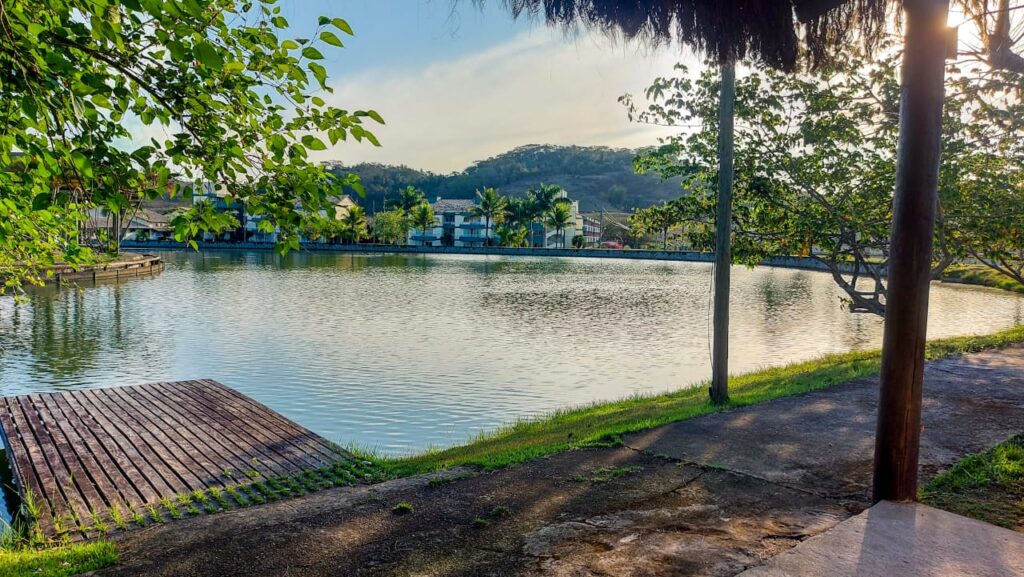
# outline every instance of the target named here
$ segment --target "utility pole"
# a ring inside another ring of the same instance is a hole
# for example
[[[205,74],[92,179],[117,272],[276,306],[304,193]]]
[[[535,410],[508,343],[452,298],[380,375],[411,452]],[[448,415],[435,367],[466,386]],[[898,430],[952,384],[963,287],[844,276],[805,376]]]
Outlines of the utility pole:
[[[709,392],[712,403],[721,404],[728,402],[729,297],[730,291],[731,244],[731,211],[733,178],[735,79],[735,66],[732,61],[721,64],[721,77],[719,117],[719,163],[714,280],[712,383]]]
[[[944,71],[948,40],[947,27],[948,0],[906,0],[904,4],[906,29],[903,56],[899,138],[888,273],[888,282],[881,368],[881,380],[874,460],[873,501],[889,500],[910,501],[916,499],[925,349],[933,235],[938,199],[937,190],[941,145]]]

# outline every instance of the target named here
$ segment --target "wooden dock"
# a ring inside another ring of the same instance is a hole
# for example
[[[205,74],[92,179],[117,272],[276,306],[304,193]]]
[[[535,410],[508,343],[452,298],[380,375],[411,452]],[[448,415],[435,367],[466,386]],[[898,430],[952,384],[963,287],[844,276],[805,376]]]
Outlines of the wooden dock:
[[[55,284],[78,282],[118,281],[125,279],[154,275],[164,270],[164,264],[161,257],[153,255],[142,255],[138,258],[77,268],[66,265],[56,265],[48,269],[47,274],[44,278],[45,282]]]
[[[342,449],[239,392],[209,379],[0,398],[0,425],[20,495],[29,490],[39,510],[38,520],[45,535],[62,533],[61,526],[82,527],[90,524],[77,521],[106,515],[113,507],[121,511],[144,511],[164,500],[198,491],[244,485],[255,480],[272,479],[332,465],[348,457]]]

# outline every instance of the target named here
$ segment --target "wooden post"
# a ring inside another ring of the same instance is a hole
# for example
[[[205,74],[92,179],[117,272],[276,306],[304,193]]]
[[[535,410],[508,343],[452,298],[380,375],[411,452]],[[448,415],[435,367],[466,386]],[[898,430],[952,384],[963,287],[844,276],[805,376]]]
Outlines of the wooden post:
[[[937,187],[941,144],[944,68],[947,46],[946,26],[949,0],[906,0],[904,4],[906,29],[902,75],[899,142],[896,175],[881,372],[881,381],[874,463],[873,500],[911,501],[916,498],[924,363],[933,235],[937,203]]]
[[[721,77],[719,123],[719,164],[714,281],[713,347],[712,362],[712,383],[709,393],[713,403],[720,404],[728,401],[729,296],[730,292],[731,240],[731,215],[733,172],[733,131],[735,92],[735,63],[729,62],[721,64]]]

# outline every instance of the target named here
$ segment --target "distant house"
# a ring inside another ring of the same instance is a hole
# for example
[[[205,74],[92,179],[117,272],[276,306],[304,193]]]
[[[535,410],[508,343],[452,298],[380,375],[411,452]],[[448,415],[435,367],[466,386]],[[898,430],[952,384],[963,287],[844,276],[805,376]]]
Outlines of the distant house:
[[[227,191],[223,186],[219,187],[207,182],[202,182],[191,185],[185,185],[191,189],[193,203],[206,202],[211,202],[218,211],[232,213],[240,223],[240,227],[233,231],[227,231],[216,236],[210,233],[204,233],[204,240],[246,241],[260,243],[273,243],[279,241],[280,230],[275,226],[272,231],[267,231],[260,228],[260,223],[266,218],[261,215],[254,215],[247,212],[244,202],[236,201],[229,204],[226,199]],[[352,208],[359,205],[348,195],[343,195],[330,200],[336,220],[346,216]],[[327,216],[327,210],[320,210],[321,216]]]
[[[471,211],[476,205],[472,199],[445,199],[438,197],[431,205],[435,214],[435,226],[424,234],[423,230],[410,230],[409,239],[411,244],[421,246],[445,246],[462,247],[483,246],[487,238],[486,223],[484,219],[473,216]],[[489,235],[492,240],[497,238],[495,231],[496,223],[492,222]]]
[[[602,236],[602,226],[600,221],[584,215],[580,215],[580,221],[582,225],[582,233],[584,237],[584,246],[591,247],[598,245]]]
[[[348,214],[352,208],[359,205],[347,194],[340,197],[341,198],[331,199],[335,209],[335,218],[340,219]]]
[[[97,208],[90,210],[88,219],[85,224],[86,230],[93,231],[93,237],[100,230],[105,230],[112,234],[116,229],[120,230],[125,240],[166,240],[172,238],[173,230],[169,223],[170,216],[140,207],[135,213],[130,212],[122,217],[130,220],[126,222],[119,222],[115,215],[104,209]]]

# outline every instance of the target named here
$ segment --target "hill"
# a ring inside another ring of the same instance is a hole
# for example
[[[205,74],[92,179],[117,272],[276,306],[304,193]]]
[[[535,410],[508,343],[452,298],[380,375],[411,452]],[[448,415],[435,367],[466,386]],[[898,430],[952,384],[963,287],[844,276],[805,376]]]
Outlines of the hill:
[[[575,146],[527,145],[475,163],[462,171],[446,175],[400,166],[366,163],[350,166],[331,164],[331,170],[340,173],[354,172],[360,176],[366,189],[366,197],[358,201],[370,211],[379,210],[387,198],[395,198],[398,190],[410,185],[422,189],[430,200],[438,196],[448,198],[473,198],[477,189],[491,186],[510,196],[523,196],[528,189],[541,183],[558,184],[567,190],[571,198],[578,200],[582,211],[614,210],[627,211],[678,197],[680,189],[679,182],[663,181],[657,176],[635,174],[633,167],[634,150]]]

